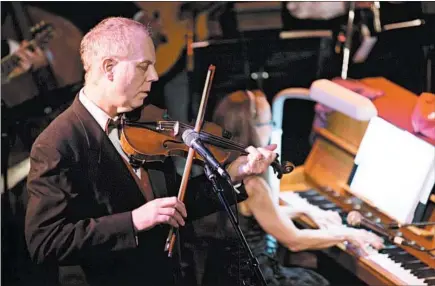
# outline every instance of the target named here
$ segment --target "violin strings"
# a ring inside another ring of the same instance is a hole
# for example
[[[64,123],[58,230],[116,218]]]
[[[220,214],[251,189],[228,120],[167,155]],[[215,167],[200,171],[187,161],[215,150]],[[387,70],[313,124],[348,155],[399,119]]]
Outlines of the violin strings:
[[[225,146],[226,145],[230,148],[237,149],[235,150],[243,151],[246,147],[228,139],[223,138],[209,133],[204,131],[200,131],[200,137],[201,135],[205,136],[205,139],[210,140],[211,143],[220,143],[220,144]],[[165,121],[160,123],[162,127],[167,128],[173,128],[175,124],[178,121]],[[193,128],[193,127],[187,124],[180,122],[179,123],[180,127],[186,128]]]
[[[200,136],[202,135],[204,136],[206,140],[210,140],[211,144],[222,144],[221,146],[232,148],[236,150],[244,152],[246,148],[246,147],[242,145],[228,139],[214,135],[204,131],[200,131]],[[159,123],[164,128],[172,128],[172,130],[177,122],[178,122],[179,126],[186,129],[188,128],[192,129],[193,127],[187,124],[181,122],[175,121],[164,121]],[[272,164],[273,168],[279,168],[279,162],[277,158],[276,158],[274,162]]]
[[[200,134],[205,136],[205,139],[207,139],[211,141],[211,143],[216,143],[214,142],[221,143],[222,145],[226,145],[235,149],[237,149],[243,152],[246,147],[245,147],[235,142],[225,138],[214,135],[204,131],[201,131]],[[187,124],[181,123],[180,122],[180,126],[188,128],[192,128],[193,127]]]

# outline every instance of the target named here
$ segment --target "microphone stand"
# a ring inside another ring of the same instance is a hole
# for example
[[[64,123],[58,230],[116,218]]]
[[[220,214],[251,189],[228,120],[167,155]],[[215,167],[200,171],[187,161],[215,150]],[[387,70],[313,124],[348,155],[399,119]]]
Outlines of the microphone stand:
[[[2,131],[1,133],[2,147],[1,170],[1,174],[3,177],[3,191],[5,195],[5,199],[9,197],[8,186],[8,169],[9,165],[10,147],[10,136],[11,136],[10,132],[13,121],[9,121],[11,113],[5,102],[1,99],[1,113],[2,111],[1,126]]]
[[[352,43],[352,37],[354,32],[354,28],[355,8],[356,5],[354,1],[351,1],[350,3],[349,1],[348,20],[346,30],[346,38],[344,47],[343,52],[343,57],[341,73],[341,78],[343,79],[347,79],[348,75],[349,62]]]
[[[224,195],[224,192],[222,187],[218,181],[215,173],[213,172],[211,167],[206,163],[204,168],[205,174],[209,180],[212,184],[213,188],[213,192],[218,196],[219,200],[225,209],[233,227],[242,245],[249,257],[249,264],[254,271],[255,275],[262,285],[266,286],[267,284],[260,269],[258,260],[256,258],[253,254],[237,222],[236,223],[236,218],[227,200]],[[243,285],[247,285],[246,284],[245,280],[243,284]],[[235,188],[231,185],[230,186],[231,188]]]
[[[388,229],[398,229],[402,227],[415,226],[428,226],[435,225],[435,222],[428,221],[430,222],[422,222],[406,223],[402,224],[398,223],[393,223],[383,225]]]

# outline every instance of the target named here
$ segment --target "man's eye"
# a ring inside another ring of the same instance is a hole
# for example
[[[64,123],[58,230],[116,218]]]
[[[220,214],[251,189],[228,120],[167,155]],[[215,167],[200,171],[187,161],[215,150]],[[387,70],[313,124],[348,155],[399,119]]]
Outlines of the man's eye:
[[[148,66],[150,65],[140,65],[139,68],[144,72],[146,72],[148,70]]]

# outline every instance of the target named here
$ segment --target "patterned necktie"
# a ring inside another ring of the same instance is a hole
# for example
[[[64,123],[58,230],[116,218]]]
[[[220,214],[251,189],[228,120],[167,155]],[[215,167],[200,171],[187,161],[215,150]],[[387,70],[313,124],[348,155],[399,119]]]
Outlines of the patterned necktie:
[[[129,159],[123,150],[119,139],[120,117],[116,117],[115,119],[109,119],[106,125],[105,131],[117,151],[121,156],[127,167],[138,184],[147,201],[154,199],[154,195],[150,183],[149,179],[148,172],[141,167],[134,170],[129,163]]]

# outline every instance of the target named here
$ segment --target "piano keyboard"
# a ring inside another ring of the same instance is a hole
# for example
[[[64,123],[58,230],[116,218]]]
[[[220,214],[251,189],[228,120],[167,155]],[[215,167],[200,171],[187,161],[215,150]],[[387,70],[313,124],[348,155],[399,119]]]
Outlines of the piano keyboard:
[[[369,255],[363,258],[374,263],[389,273],[393,274],[397,279],[403,282],[403,285],[435,285],[435,269],[434,269],[423,263],[417,258],[407,252],[403,249],[385,240],[385,248],[379,251],[374,249],[369,249]],[[324,196],[315,190],[311,190],[303,192],[280,192],[280,198],[284,201],[293,204],[308,205],[312,207],[324,210],[328,210],[337,211],[343,219],[343,222],[346,226],[346,218],[347,214],[338,206],[334,203],[330,201]]]

